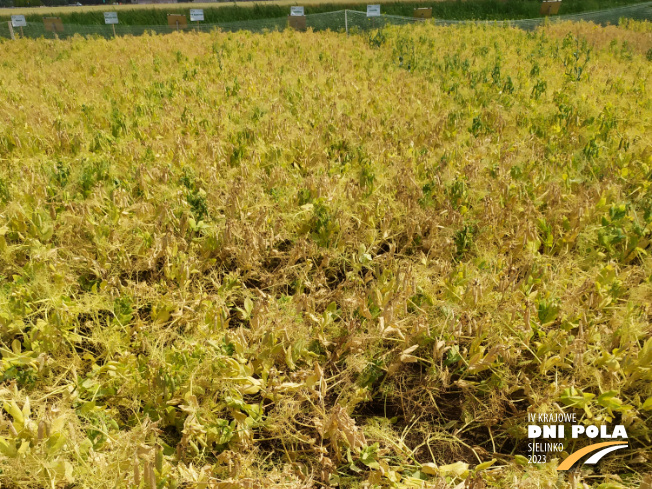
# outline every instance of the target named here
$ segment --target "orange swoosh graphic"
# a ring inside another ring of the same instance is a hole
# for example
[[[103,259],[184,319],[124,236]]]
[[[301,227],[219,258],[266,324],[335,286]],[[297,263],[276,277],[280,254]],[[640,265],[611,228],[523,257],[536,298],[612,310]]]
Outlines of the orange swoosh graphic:
[[[614,445],[622,445],[628,443],[624,441],[615,441],[613,442],[606,442],[594,444],[587,446],[572,454],[568,457],[558,466],[557,470],[560,471],[567,470],[571,468],[573,464],[586,455],[602,448]]]

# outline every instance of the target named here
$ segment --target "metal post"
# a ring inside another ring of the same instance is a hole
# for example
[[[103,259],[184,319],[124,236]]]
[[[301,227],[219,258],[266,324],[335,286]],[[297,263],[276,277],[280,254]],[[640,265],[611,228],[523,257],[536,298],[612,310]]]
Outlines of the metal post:
[[[345,8],[345,27],[346,33],[348,36],[348,12]]]
[[[13,29],[12,22],[10,21],[8,21],[8,26],[11,40],[15,40],[15,37]]]

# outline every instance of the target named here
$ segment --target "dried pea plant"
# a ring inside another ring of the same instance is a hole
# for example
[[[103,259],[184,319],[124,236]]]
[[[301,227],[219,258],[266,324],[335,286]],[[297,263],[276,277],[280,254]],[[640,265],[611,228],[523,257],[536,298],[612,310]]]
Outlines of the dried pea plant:
[[[650,29],[644,22],[608,28],[563,24],[528,32],[488,26],[410,26],[348,36],[338,33],[195,33],[113,39],[27,40],[4,42],[0,78],[0,482],[5,488],[172,488],[353,487],[434,488],[640,486],[649,489],[652,394],[651,284],[652,160]],[[556,472],[560,456],[540,465],[524,464],[527,413],[534,410],[574,412],[584,421],[625,424],[631,448],[565,477]]]

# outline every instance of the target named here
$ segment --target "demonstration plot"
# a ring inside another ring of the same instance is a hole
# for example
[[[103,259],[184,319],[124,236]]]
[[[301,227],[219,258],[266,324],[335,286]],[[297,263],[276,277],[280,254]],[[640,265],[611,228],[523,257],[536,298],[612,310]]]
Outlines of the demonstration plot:
[[[652,398],[652,256],[651,24],[624,20],[619,27],[561,23],[529,31],[486,25],[439,27],[424,23],[366,31],[351,26],[344,32],[197,33],[198,12],[171,18],[166,35],[4,41],[0,78],[0,480],[3,487],[253,488],[258,487],[511,488],[649,487]],[[359,14],[367,24],[383,20],[373,8]],[[63,37],[56,18],[44,24]]]

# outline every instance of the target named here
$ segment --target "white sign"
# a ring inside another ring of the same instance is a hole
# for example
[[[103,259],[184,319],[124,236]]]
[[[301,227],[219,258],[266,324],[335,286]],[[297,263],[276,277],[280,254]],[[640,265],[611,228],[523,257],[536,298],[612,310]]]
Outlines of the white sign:
[[[292,6],[291,9],[290,15],[293,16],[304,16],[304,7],[302,6]]]
[[[380,7],[380,5],[367,5],[367,17],[372,17],[381,16]]]
[[[105,12],[104,15],[105,24],[118,24],[118,13],[116,12]]]
[[[24,15],[12,15],[11,17],[12,27],[25,27],[26,25],[26,21]]]
[[[204,21],[204,13],[203,9],[190,9],[190,21]]]

